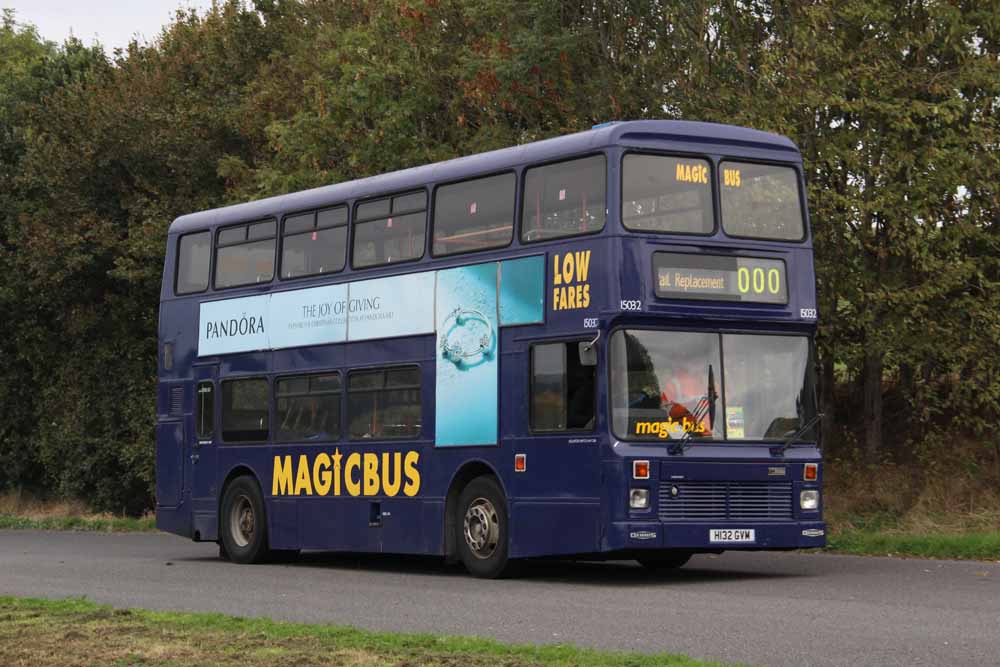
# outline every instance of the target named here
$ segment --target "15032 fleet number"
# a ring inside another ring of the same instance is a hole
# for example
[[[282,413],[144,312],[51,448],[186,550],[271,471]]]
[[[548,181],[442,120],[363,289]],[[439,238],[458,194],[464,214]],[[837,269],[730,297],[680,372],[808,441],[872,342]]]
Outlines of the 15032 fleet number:
[[[639,300],[621,300],[620,305],[621,310],[626,311],[642,311],[642,302]]]
[[[800,317],[803,319],[817,319],[817,309],[813,308],[800,308]]]

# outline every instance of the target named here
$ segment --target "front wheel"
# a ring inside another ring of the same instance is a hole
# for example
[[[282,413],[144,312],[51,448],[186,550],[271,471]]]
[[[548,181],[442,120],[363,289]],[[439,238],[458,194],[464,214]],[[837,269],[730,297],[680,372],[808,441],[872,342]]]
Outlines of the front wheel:
[[[499,578],[510,572],[511,564],[508,558],[509,524],[505,498],[499,484],[491,477],[484,476],[472,480],[463,490],[459,498],[456,542],[461,560],[468,571],[475,576],[483,578]]]
[[[667,570],[680,568],[690,560],[692,554],[688,552],[678,551],[653,551],[636,557],[636,560],[644,567],[651,570]]]
[[[247,475],[236,479],[227,487],[223,499],[221,511],[221,527],[222,548],[232,562],[243,564],[264,562],[269,556],[267,526],[262,495],[256,481]]]

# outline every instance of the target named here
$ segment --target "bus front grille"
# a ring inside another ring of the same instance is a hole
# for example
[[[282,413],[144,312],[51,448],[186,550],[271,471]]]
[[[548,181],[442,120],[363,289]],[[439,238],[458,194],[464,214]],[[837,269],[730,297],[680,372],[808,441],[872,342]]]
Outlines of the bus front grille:
[[[792,483],[744,482],[690,482],[664,482],[660,484],[658,516],[661,521],[758,521],[791,520],[793,516]]]

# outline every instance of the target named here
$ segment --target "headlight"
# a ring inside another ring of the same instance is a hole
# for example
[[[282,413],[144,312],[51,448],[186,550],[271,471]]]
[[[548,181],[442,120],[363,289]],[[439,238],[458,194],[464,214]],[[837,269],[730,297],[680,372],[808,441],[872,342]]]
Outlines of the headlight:
[[[800,496],[800,507],[804,510],[817,510],[819,506],[819,490],[802,490]]]
[[[649,490],[641,488],[634,488],[630,490],[630,507],[633,509],[645,509],[649,507]]]

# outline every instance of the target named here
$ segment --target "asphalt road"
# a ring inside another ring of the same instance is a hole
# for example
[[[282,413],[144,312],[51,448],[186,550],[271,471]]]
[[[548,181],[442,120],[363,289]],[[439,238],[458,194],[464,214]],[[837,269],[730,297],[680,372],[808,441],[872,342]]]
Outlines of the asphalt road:
[[[1000,665],[1000,564],[853,557],[818,554],[738,553],[695,557],[683,570],[654,576],[629,562],[593,563],[542,562],[531,565],[520,580],[480,581],[437,559],[309,554],[296,564],[241,566],[219,561],[215,545],[196,544],[168,535],[0,531],[0,594],[54,598],[80,596],[121,607],[205,611],[311,622],[327,622],[383,630],[486,636],[517,643],[566,643],[615,649],[680,652],[694,657],[775,665]]]

